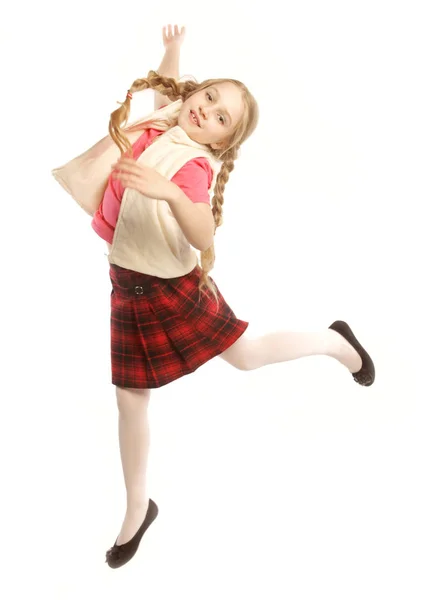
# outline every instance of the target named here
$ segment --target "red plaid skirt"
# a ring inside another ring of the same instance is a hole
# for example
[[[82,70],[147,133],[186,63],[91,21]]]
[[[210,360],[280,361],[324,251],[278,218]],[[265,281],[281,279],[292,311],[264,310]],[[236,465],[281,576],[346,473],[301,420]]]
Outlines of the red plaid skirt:
[[[110,278],[112,283],[111,302],[111,353],[112,383],[118,387],[141,388],[157,388],[190,373],[231,346],[246,330],[249,323],[238,319],[218,290],[219,306],[217,309],[215,298],[207,289],[203,290],[200,302],[198,286],[200,275],[199,266],[186,275],[169,279],[165,279],[129,270],[114,264],[110,264]]]

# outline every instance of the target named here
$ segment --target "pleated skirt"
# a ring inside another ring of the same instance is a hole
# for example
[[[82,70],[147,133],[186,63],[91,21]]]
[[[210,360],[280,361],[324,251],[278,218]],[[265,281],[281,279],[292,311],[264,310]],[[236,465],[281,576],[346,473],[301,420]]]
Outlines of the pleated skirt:
[[[111,359],[112,383],[117,386],[131,388],[158,388],[195,371],[202,365],[227,349],[246,331],[249,322],[238,319],[218,289],[219,304],[218,308],[213,294],[204,289],[199,302],[199,290],[200,266],[186,275],[170,279],[164,279],[130,270],[110,263],[110,277],[112,285],[111,300]]]

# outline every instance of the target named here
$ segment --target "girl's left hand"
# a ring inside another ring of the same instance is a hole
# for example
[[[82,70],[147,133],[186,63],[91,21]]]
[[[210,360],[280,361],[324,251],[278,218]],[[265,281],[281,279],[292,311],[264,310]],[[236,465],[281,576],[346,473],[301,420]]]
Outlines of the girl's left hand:
[[[176,190],[177,186],[155,170],[147,166],[138,164],[136,160],[124,157],[119,159],[117,163],[112,165],[113,171],[113,177],[120,180],[125,187],[131,188],[136,190],[148,197],[169,202],[171,201]]]

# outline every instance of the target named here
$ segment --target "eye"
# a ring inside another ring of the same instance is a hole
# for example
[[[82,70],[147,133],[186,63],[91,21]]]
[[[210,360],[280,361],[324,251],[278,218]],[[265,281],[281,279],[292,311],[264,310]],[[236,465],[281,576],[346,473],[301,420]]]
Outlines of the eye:
[[[224,117],[221,115],[218,116],[219,122],[223,125],[224,125],[226,121]],[[208,92],[207,91],[206,96],[209,100],[210,101],[214,100],[213,99],[210,93]]]

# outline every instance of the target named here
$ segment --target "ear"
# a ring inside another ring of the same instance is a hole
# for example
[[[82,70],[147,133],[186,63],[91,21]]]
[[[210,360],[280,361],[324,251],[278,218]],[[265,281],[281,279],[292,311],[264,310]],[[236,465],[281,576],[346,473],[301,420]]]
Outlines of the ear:
[[[214,143],[210,144],[211,148],[218,150],[222,149],[224,145],[222,141],[221,143]]]

